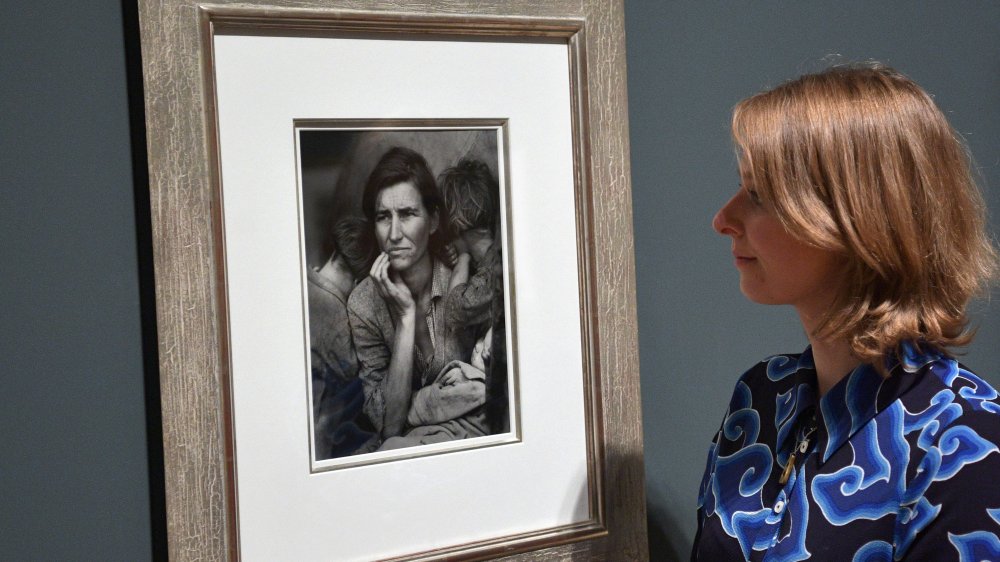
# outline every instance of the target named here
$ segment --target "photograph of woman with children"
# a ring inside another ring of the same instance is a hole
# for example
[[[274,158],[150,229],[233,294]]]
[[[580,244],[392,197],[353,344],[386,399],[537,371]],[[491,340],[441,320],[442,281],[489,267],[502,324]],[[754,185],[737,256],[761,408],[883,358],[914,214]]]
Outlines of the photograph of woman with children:
[[[341,129],[316,127],[298,129],[300,161],[310,357],[314,461],[510,432],[511,428],[506,336],[498,146],[499,127],[455,129]]]

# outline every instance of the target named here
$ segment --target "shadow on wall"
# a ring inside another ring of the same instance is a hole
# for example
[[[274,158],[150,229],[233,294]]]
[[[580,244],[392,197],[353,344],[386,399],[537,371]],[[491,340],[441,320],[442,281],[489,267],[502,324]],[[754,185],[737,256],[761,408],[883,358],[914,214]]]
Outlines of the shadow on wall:
[[[647,487],[646,493],[647,525],[650,560],[652,562],[672,562],[686,560],[690,557],[690,550],[691,546],[684,541],[684,534],[680,526],[667,509],[663,508],[667,500],[653,488]]]

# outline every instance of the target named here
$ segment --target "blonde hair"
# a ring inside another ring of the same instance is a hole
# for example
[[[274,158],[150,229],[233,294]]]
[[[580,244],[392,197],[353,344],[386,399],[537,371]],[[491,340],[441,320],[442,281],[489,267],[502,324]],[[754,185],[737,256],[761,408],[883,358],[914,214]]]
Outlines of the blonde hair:
[[[875,63],[837,67],[804,76],[741,101],[733,111],[732,132],[738,152],[740,171],[793,236],[811,245],[839,253],[846,258],[845,281],[815,336],[847,339],[858,358],[882,367],[882,358],[905,340],[919,340],[940,349],[968,345],[974,333],[967,329],[966,303],[995,276],[997,255],[986,232],[985,205],[971,171],[971,159],[965,145],[926,92],[906,76]]]

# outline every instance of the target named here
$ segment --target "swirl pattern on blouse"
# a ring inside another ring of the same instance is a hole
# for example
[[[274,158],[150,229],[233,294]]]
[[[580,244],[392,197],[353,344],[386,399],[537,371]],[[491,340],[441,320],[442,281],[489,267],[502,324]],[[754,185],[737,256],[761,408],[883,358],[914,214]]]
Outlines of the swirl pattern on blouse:
[[[915,560],[1000,561],[1000,405],[996,389],[949,357],[925,345],[906,341],[887,363],[891,375],[884,379],[872,366],[859,366],[817,401],[816,377],[810,348],[801,354],[769,357],[748,371],[738,381],[724,421],[710,448],[699,495],[699,525],[691,560],[763,560],[768,561],[833,560],[867,561]]]

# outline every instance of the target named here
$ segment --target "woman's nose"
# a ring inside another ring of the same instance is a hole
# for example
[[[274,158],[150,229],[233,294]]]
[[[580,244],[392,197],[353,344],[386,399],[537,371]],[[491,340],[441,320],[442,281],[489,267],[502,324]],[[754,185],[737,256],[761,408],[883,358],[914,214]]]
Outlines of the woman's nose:
[[[401,228],[398,217],[392,216],[391,223],[389,233],[389,240],[399,240],[401,237]]]
[[[738,194],[726,203],[715,215],[712,222],[713,229],[719,234],[729,236],[737,236],[741,232],[739,222],[734,215],[734,208],[737,203]]]

